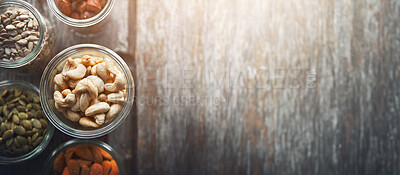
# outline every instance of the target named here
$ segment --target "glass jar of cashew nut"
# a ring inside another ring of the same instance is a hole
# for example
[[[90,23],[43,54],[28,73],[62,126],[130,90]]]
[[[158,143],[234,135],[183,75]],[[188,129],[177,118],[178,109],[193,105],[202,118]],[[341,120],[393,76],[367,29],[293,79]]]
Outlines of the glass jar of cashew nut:
[[[133,104],[134,96],[134,84],[133,77],[127,65],[121,57],[111,50],[102,46],[91,44],[80,44],[68,48],[62,51],[51,60],[44,71],[42,75],[40,84],[41,102],[44,111],[50,122],[58,129],[68,135],[75,137],[88,139],[102,136],[110,132],[120,125],[129,114]]]
[[[26,2],[17,0],[11,0],[7,1],[0,1],[0,67],[5,68],[21,75],[25,75],[35,73],[40,73],[44,70],[45,66],[53,55],[55,51],[54,32],[53,28],[47,19],[42,16],[39,11],[30,4]]]

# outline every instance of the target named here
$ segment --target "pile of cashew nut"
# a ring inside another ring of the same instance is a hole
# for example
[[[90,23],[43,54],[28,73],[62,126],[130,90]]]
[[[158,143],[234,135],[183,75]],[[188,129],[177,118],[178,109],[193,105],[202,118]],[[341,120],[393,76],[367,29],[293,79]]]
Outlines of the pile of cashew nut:
[[[64,114],[70,121],[78,122],[85,127],[98,127],[103,124],[112,121],[121,111],[125,102],[127,93],[126,92],[127,82],[124,74],[109,60],[111,58],[103,58],[99,56],[85,55],[81,58],[68,58],[61,72],[54,77],[54,94],[55,106],[58,111]]]

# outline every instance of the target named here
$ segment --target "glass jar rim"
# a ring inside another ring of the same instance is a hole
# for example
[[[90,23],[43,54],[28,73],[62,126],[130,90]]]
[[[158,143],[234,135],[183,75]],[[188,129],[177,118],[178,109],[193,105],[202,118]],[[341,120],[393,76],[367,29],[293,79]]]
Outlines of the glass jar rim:
[[[39,38],[37,46],[31,51],[28,55],[21,59],[13,61],[6,61],[0,60],[0,67],[7,68],[18,68],[26,65],[30,63],[37,58],[37,57],[43,49],[44,46],[45,32],[47,32],[47,28],[44,24],[45,19],[43,17],[37,9],[33,6],[27,2],[19,0],[8,0],[6,1],[0,1],[0,7],[5,6],[18,6],[27,10],[34,15],[39,25]]]
[[[97,140],[87,140],[73,139],[63,143],[56,148],[52,152],[47,159],[42,169],[42,173],[46,175],[47,175],[51,174],[53,166],[53,163],[58,156],[60,154],[67,149],[75,146],[82,145],[90,145],[98,147],[108,152],[116,162],[118,166],[120,174],[125,174],[124,171],[125,173],[124,165],[122,161],[122,157],[118,154],[118,152],[109,145],[107,143]]]
[[[49,7],[52,12],[56,17],[58,19],[69,26],[81,28],[88,27],[95,25],[100,22],[108,16],[114,6],[115,0],[108,0],[106,4],[102,10],[99,13],[92,17],[87,19],[75,19],[67,16],[62,13],[58,8],[56,3],[54,2],[57,0],[47,0]]]
[[[10,157],[0,156],[0,164],[8,165],[13,164],[21,163],[25,161],[29,160],[35,157],[41,153],[48,145],[52,138],[54,132],[54,128],[50,123],[47,128],[47,130],[45,136],[40,144],[35,147],[34,149],[27,153],[16,157]],[[30,83],[22,81],[16,80],[6,80],[0,82],[0,89],[7,87],[20,87],[31,90],[39,95],[39,89],[34,85]]]
[[[129,68],[125,62],[118,54],[111,50],[103,46],[98,45],[94,44],[78,44],[65,49],[52,58],[46,67],[42,75],[40,83],[40,92],[44,94],[40,96],[40,100],[43,110],[45,114],[53,125],[62,132],[70,136],[83,139],[88,139],[100,137],[107,134],[111,132],[119,126],[120,126],[125,119],[129,114],[133,105],[134,97],[134,84],[133,77],[131,73]],[[98,128],[85,130],[77,129],[66,124],[61,120],[59,118],[64,116],[59,117],[52,107],[50,105],[48,98],[48,94],[53,94],[53,92],[49,92],[48,88],[53,82],[51,75],[54,69],[64,60],[71,54],[78,53],[81,49],[88,50],[93,50],[97,51],[106,55],[116,62],[123,72],[127,81],[127,99],[122,110],[111,122],[106,124]]]

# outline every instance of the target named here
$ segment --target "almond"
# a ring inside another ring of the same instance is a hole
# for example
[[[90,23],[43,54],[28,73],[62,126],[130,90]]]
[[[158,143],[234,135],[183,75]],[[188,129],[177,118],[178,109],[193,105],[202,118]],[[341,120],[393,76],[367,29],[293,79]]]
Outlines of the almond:
[[[77,11],[80,13],[84,13],[82,12],[86,11],[86,2],[84,1],[80,2],[77,4]]]
[[[80,145],[80,146],[75,147],[75,152],[76,156],[82,159],[92,161],[92,156],[91,152],[88,147],[89,146],[84,145]]]
[[[74,153],[74,149],[72,148],[70,148],[66,150],[64,155],[65,161],[66,162],[67,162],[72,158]]]
[[[58,3],[58,7],[59,9],[64,15],[69,16],[72,12],[72,6],[70,2],[68,1],[70,0],[59,0]]]
[[[104,175],[108,175],[109,174],[112,167],[111,162],[107,160],[103,161],[102,163]]]
[[[98,13],[102,10],[100,1],[98,0],[87,0],[86,6],[87,10],[94,12],[97,14]]]
[[[81,17],[79,13],[75,12],[71,13],[70,17],[76,19],[81,19]]]
[[[98,163],[102,163],[103,159],[100,149],[102,149],[97,147],[91,146],[90,149],[92,155],[93,161],[93,162]]]
[[[115,175],[119,174],[119,171],[118,166],[115,160],[111,160],[110,162],[112,167],[110,174],[111,175],[111,174]]]
[[[90,11],[86,11],[81,14],[81,19],[88,19],[94,17],[96,14]]]
[[[106,151],[102,149],[100,149],[102,155],[104,159],[111,160],[113,159],[111,155]]]
[[[79,175],[80,169],[80,167],[77,161],[78,160],[72,159],[70,159],[67,163],[68,170],[71,175]]]
[[[103,175],[103,170],[102,166],[98,163],[94,163],[91,168],[90,171],[90,175]]]
[[[79,175],[89,175],[90,171],[90,168],[87,166],[83,166],[81,169],[81,174]]]
[[[70,175],[69,171],[67,167],[65,167],[62,173],[62,175]]]
[[[65,162],[64,153],[62,153],[55,159],[53,167],[54,172],[56,175],[61,174],[62,174],[65,166]]]

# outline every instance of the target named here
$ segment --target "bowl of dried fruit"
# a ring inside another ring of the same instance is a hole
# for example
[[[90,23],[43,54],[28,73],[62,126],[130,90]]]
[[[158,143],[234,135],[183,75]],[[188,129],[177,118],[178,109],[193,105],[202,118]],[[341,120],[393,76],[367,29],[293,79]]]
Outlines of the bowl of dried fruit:
[[[40,154],[45,148],[51,140],[54,131],[54,127],[49,124],[42,110],[39,100],[39,91],[37,87],[29,83],[21,81],[2,81],[0,84],[0,164],[13,164],[20,163],[33,158]]]
[[[120,125],[129,114],[133,104],[134,98],[134,86],[133,77],[129,68],[121,57],[111,50],[102,46],[91,44],[80,44],[68,48],[59,53],[50,61],[42,75],[40,85],[41,94],[40,97],[44,113],[55,127],[66,134],[75,137],[88,139],[102,136],[112,131]]]
[[[79,140],[75,139],[67,142],[61,145],[54,150],[47,160],[43,168],[43,174],[48,175],[65,175],[63,174],[76,175],[86,174],[95,175],[113,175],[124,174],[124,170],[121,158],[117,152],[113,148],[107,144],[103,142],[95,140]]]

